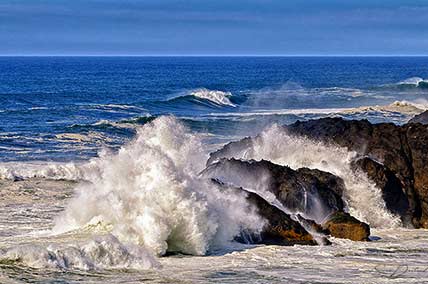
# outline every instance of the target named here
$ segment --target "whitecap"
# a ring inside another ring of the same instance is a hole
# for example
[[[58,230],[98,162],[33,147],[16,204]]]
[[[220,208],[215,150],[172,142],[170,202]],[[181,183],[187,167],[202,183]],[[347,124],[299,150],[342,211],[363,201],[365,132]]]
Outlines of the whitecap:
[[[217,105],[223,106],[236,107],[236,105],[230,101],[230,97],[232,97],[232,93],[230,92],[226,92],[218,90],[210,90],[205,88],[201,88],[199,89],[195,89],[173,97],[168,100],[169,101],[175,100],[179,98],[194,97],[192,98],[200,99],[208,101]]]

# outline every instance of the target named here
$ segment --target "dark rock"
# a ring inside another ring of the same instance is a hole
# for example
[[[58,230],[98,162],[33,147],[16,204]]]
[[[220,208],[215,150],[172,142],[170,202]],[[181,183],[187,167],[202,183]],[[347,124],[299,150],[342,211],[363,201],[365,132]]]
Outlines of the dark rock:
[[[417,227],[428,228],[428,153],[427,149],[428,141],[428,125],[417,123],[411,123],[400,126],[390,123],[371,124],[368,120],[355,121],[338,118],[325,118],[295,123],[284,127],[284,131],[287,131],[290,135],[305,136],[316,141],[347,148],[358,153],[358,157],[367,157],[374,161],[379,161],[384,167],[384,173],[379,172],[380,168],[372,163],[360,164],[361,167],[383,191],[387,206],[391,211],[399,214],[408,224]],[[240,141],[231,143],[225,147],[213,153],[210,160],[212,162],[223,157],[234,157],[233,151],[245,152],[258,137],[254,137],[252,143],[250,138],[246,138],[244,143]],[[404,193],[407,200],[397,200],[404,198],[399,189]],[[409,206],[406,211],[406,202]]]
[[[356,219],[349,214],[344,212],[337,212],[333,214],[323,226],[324,229],[329,231],[330,235],[338,238],[342,238],[349,239],[355,241],[368,241],[370,234],[370,229],[369,225]]]
[[[316,245],[317,243],[309,232],[298,222],[292,219],[291,216],[272,205],[255,193],[247,192],[247,200],[256,207],[260,216],[265,218],[268,221],[260,235],[259,241],[256,241],[256,243],[283,245],[292,245],[296,244],[305,245]],[[253,238],[253,240],[257,240],[257,238]]]
[[[202,173],[203,176],[216,179],[228,184],[238,187],[241,187],[248,191],[255,192],[268,200],[272,198],[266,195],[273,195],[283,208],[291,214],[301,214],[306,217],[321,223],[324,218],[337,211],[343,211],[344,205],[341,197],[344,189],[343,181],[339,178],[329,173],[317,170],[312,170],[303,168],[296,171],[288,167],[274,164],[268,161],[244,161],[233,159],[221,159],[221,160],[207,167]]]
[[[402,217],[403,221],[410,221],[409,203],[406,195],[404,191],[404,186],[394,173],[384,165],[368,157],[363,157],[353,162],[353,166],[355,170],[359,169],[363,170],[372,181],[381,189],[383,198],[388,210],[397,215]]]
[[[247,199],[257,208],[260,215],[268,220],[268,224],[264,229],[258,242],[270,244],[315,244],[317,239],[321,244],[329,244],[328,239],[321,237],[327,233],[330,234],[330,227],[333,236],[347,238],[348,236],[353,240],[364,240],[368,239],[367,230],[362,233],[362,229],[368,226],[343,212],[344,206],[341,196],[344,189],[343,181],[334,175],[318,170],[313,170],[305,168],[294,170],[288,167],[274,164],[268,161],[245,161],[234,159],[220,159],[219,161],[210,165],[200,175],[209,178],[224,187],[247,192]],[[342,216],[341,223],[337,221],[338,217],[333,220],[331,216]],[[252,242],[258,238],[250,235]],[[324,227],[325,220],[330,223]]]
[[[428,125],[416,124],[409,124],[403,127],[406,129],[407,144],[410,150],[409,156],[412,162],[412,168],[414,184],[414,194],[412,198],[413,203],[416,208],[413,223],[418,227],[428,228]]]
[[[407,201],[409,205],[408,213],[401,217],[405,219],[407,215],[411,215],[411,223],[416,227],[428,228],[428,185],[427,174],[428,155],[426,148],[428,137],[428,131],[427,126],[420,124],[408,124],[401,126],[389,123],[372,124],[366,120],[356,121],[351,121],[338,118],[324,118],[326,119],[313,120],[305,122],[297,122],[284,128],[290,133],[296,135],[303,135],[313,139],[335,144],[357,152],[362,156],[367,156],[377,161],[381,161],[384,166],[394,173],[394,174],[400,181],[407,197]],[[399,207],[395,211],[400,211]]]
[[[391,123],[372,124],[366,120],[356,121],[345,120],[340,118],[324,118],[326,119],[312,120],[305,122],[297,122],[284,128],[291,134],[305,136],[318,141],[322,141],[344,147],[357,152],[362,156],[369,156],[375,160],[380,161],[397,174],[398,176],[405,184],[410,186],[413,182],[411,161],[409,157],[410,150],[407,146],[406,139],[406,131],[400,127]]]
[[[409,123],[415,123],[428,124],[428,111],[426,111],[422,113],[418,115],[417,115],[411,119],[410,118]]]
[[[302,245],[316,245],[317,243],[313,236],[308,232],[298,219],[294,219],[288,214],[279,209],[268,202],[256,193],[250,192],[242,188],[234,187],[225,184],[213,178],[212,182],[224,190],[244,192],[249,203],[255,207],[259,215],[267,221],[262,231],[259,235],[256,235],[252,232],[244,232],[239,236],[235,238],[236,241],[244,243],[277,245],[293,245],[297,244]]]
[[[359,221],[343,211],[343,203],[341,197],[343,190],[343,180],[331,174],[322,171],[303,168],[296,171],[288,167],[277,165],[267,161],[244,161],[233,159],[221,159],[216,163],[212,164],[200,174],[211,179],[225,187],[247,192],[247,198],[257,209],[260,215],[269,221],[260,236],[260,243],[289,245],[294,244],[316,244],[316,241],[323,244],[331,243],[323,236],[330,233],[333,237],[346,238],[353,240],[367,240],[370,233],[368,225]],[[275,196],[269,196],[270,192]]]

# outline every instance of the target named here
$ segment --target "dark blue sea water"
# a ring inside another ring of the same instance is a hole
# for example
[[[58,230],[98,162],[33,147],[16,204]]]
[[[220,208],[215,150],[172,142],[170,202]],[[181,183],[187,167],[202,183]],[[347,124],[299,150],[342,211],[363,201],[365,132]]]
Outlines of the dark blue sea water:
[[[331,115],[341,116],[347,118],[366,118],[374,122],[387,122],[403,123],[414,114],[423,110],[428,98],[428,90],[424,79],[428,79],[428,57],[257,57],[0,57],[0,161],[16,161],[37,160],[62,161],[86,159],[95,155],[103,147],[117,148],[134,135],[137,127],[161,115],[171,114],[178,117],[193,130],[205,134],[211,143],[222,143],[242,136],[254,134],[270,123],[291,123],[295,121]]]

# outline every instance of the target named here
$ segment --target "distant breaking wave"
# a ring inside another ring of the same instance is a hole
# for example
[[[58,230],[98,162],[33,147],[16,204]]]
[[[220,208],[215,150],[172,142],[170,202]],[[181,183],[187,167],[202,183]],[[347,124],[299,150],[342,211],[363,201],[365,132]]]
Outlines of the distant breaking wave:
[[[412,77],[398,83],[398,85],[408,85],[423,88],[428,88],[428,79],[424,79],[419,77]]]
[[[424,90],[428,89],[428,79],[424,79],[420,77],[411,77],[404,80],[391,84],[386,84],[379,87],[389,89],[408,90],[415,89]]]
[[[91,124],[75,124],[71,126],[71,128],[86,129],[105,130],[111,128],[116,128],[120,129],[125,128],[134,128],[138,126],[139,125],[143,125],[154,120],[157,116],[153,116],[149,114],[147,114],[143,116],[140,116],[124,119],[117,121],[112,121],[103,119]]]
[[[197,101],[197,102],[206,101],[217,106],[221,106],[236,107],[236,105],[230,101],[232,94],[231,92],[227,92],[216,90],[211,90],[204,88],[199,88],[201,89],[196,89],[177,96],[173,97],[168,100],[169,102],[184,99],[193,99]]]

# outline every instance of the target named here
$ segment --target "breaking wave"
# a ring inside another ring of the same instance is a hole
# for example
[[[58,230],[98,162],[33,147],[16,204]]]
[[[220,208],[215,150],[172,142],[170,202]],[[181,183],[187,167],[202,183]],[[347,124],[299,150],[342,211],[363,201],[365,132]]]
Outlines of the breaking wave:
[[[199,137],[190,133],[187,129],[173,117],[161,117],[139,129],[137,136],[132,142],[121,148],[117,154],[105,153],[93,161],[96,166],[93,174],[85,174],[90,183],[82,184],[76,188],[77,195],[67,207],[63,215],[57,219],[53,232],[60,233],[77,229],[93,223],[102,223],[111,226],[111,233],[121,241],[144,247],[150,252],[156,255],[162,255],[169,251],[197,255],[203,255],[212,249],[220,248],[229,242],[244,229],[257,232],[263,227],[264,222],[247,202],[241,193],[230,193],[222,192],[208,181],[198,177],[198,173],[203,169],[207,154]]]
[[[71,129],[87,130],[85,129],[105,130],[111,128],[116,128],[120,129],[125,128],[134,128],[139,125],[143,125],[154,120],[157,117],[149,114],[145,114],[147,115],[132,117],[127,119],[123,119],[118,121],[112,121],[103,119],[98,121],[94,123],[86,124],[75,124],[71,125]]]
[[[412,77],[407,79],[406,79],[397,83],[397,85],[406,86],[412,86],[422,88],[428,88],[428,79],[424,79],[419,77]]]
[[[211,90],[204,88],[196,89],[174,97],[167,100],[170,102],[172,101],[191,100],[197,103],[201,103],[206,102],[213,104],[217,106],[221,106],[236,107],[236,105],[230,101],[231,96],[232,98],[232,93],[216,90]]]
[[[424,79],[420,77],[411,77],[404,80],[400,81],[396,83],[383,85],[379,87],[386,89],[405,90],[410,90],[414,89],[415,90],[423,90],[428,89],[428,79]]]

